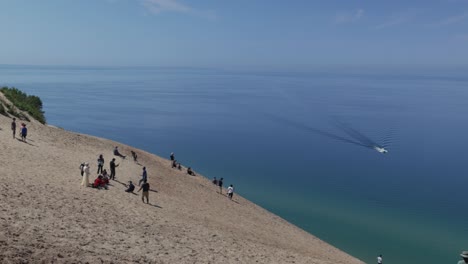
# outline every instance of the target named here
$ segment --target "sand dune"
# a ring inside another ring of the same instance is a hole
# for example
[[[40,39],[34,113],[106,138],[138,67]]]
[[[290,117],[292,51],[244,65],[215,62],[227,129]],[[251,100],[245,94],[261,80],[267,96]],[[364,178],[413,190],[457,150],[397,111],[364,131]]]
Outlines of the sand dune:
[[[348,263],[363,263],[358,260],[327,244],[236,194],[234,202],[217,193],[217,188],[207,179],[201,176],[192,177],[181,171],[170,169],[170,161],[137,149],[140,165],[133,162],[129,155],[125,160],[117,157],[117,181],[112,181],[108,191],[80,187],[81,177],[78,167],[81,161],[90,161],[93,181],[96,175],[98,154],[103,154],[108,171],[114,145],[119,147],[121,152],[128,155],[133,148],[113,141],[70,132],[33,121],[26,122],[29,129],[28,144],[12,138],[10,128],[11,118],[0,116],[0,263]],[[140,195],[125,193],[123,184],[129,181],[138,182],[142,169],[142,165],[147,166],[149,182],[153,190],[150,194],[150,205],[142,203]]]

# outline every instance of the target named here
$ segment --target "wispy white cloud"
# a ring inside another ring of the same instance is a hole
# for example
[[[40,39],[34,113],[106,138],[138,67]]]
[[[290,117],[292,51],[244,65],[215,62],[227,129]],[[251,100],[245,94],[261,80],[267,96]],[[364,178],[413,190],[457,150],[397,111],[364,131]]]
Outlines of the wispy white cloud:
[[[158,14],[164,12],[170,12],[187,13],[191,12],[193,9],[187,5],[184,4],[176,1],[177,0],[142,0],[142,3],[145,8],[150,12],[154,14]]]
[[[140,0],[142,5],[144,6],[146,10],[152,14],[159,14],[165,12],[169,12],[182,13],[189,14],[206,18],[215,19],[216,17],[215,13],[211,11],[206,10],[202,10],[194,8],[177,0]]]
[[[356,10],[344,12],[341,12],[335,15],[333,22],[336,24],[341,24],[352,23],[357,21],[362,18],[364,14],[364,10],[362,9],[356,9]]]
[[[374,26],[374,29],[381,30],[379,29],[384,29],[409,23],[409,22],[413,21],[416,15],[422,11],[423,10],[417,9],[408,9],[408,10],[398,13],[394,14],[387,18],[387,20],[381,23]]]
[[[464,21],[468,20],[468,12],[465,12],[465,13],[458,15],[452,16],[444,19],[433,24],[433,26],[445,26],[460,23]]]

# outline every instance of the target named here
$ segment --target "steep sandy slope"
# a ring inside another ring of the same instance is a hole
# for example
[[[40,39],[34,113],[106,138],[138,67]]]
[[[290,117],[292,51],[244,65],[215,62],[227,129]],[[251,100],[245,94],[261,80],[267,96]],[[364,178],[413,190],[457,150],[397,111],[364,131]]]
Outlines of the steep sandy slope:
[[[254,263],[363,263],[325,243],[239,196],[232,201],[217,193],[217,188],[206,178],[199,176],[194,177],[170,168],[170,161],[137,149],[140,165],[133,162],[129,156],[124,160],[117,158],[117,181],[112,181],[108,191],[80,187],[81,179],[78,167],[81,161],[90,161],[92,174],[90,181],[95,179],[97,167],[96,158],[103,153],[108,171],[114,145],[118,146],[123,153],[130,154],[131,147],[108,140],[69,132],[33,121],[26,123],[29,129],[28,144],[12,138],[10,128],[10,119],[0,115],[0,263]],[[150,194],[150,205],[142,203],[140,195],[125,193],[123,183],[138,182],[143,165],[147,167],[149,182],[153,190]]]

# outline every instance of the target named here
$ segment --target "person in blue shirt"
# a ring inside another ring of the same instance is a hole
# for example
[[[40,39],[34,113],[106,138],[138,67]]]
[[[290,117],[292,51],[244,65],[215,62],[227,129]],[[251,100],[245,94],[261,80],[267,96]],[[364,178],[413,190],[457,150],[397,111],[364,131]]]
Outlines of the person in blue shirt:
[[[26,124],[22,123],[21,132],[21,137],[23,142],[26,142],[27,132]]]
[[[143,167],[143,171],[141,180],[139,182],[139,186],[140,186],[142,182],[146,182],[147,180],[147,174],[146,167]]]

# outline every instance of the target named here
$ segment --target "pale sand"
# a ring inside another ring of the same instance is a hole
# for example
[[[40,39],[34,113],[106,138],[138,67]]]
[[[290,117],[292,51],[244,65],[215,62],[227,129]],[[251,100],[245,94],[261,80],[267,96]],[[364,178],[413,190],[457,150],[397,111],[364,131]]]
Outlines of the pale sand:
[[[131,180],[137,184],[143,167],[134,163],[130,155],[131,147],[108,140],[70,132],[33,121],[26,122],[29,129],[28,144],[13,139],[10,127],[11,118],[0,116],[0,263],[254,263],[364,263],[331,246],[236,194],[233,201],[217,193],[218,188],[207,179],[199,175],[194,177],[170,168],[170,161],[140,150],[133,149],[139,154],[139,162],[147,167],[149,182],[157,192],[150,192],[150,205],[143,204],[140,195],[125,193],[123,184]],[[88,161],[91,165],[90,183],[96,178],[98,154],[104,154],[105,166],[108,170],[114,146],[119,146],[121,153],[128,155],[126,161],[118,157],[117,182],[112,181],[108,191],[89,188],[80,188],[81,178],[78,166],[81,162]]]

